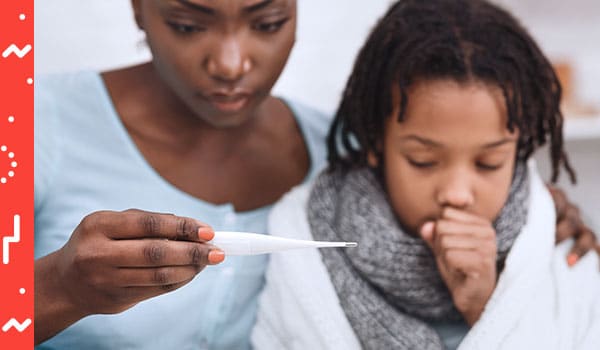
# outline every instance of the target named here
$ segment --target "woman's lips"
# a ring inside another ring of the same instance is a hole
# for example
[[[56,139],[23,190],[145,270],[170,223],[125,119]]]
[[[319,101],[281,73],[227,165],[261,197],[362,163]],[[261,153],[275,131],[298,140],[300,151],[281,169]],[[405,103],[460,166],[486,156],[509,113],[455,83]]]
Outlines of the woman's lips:
[[[238,93],[232,94],[218,93],[214,93],[209,96],[209,102],[216,108],[224,112],[237,112],[244,108],[247,104],[249,100],[250,95],[247,93]]]

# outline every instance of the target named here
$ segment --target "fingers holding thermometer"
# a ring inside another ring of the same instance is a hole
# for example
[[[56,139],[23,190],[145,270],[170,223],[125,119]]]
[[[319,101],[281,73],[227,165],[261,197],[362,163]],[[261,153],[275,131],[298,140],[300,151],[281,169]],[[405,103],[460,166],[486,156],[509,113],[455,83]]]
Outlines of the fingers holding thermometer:
[[[101,211],[93,213],[84,218],[74,231],[69,240],[62,248],[40,260],[40,268],[46,266],[53,271],[50,275],[39,275],[41,283],[55,284],[66,292],[67,302],[86,314],[120,312],[143,300],[159,295],[178,288],[192,280],[205,266],[220,263],[224,257],[223,252],[206,242],[215,235],[211,227],[194,219],[167,214],[149,212],[138,210],[127,210],[122,212],[108,211]]]

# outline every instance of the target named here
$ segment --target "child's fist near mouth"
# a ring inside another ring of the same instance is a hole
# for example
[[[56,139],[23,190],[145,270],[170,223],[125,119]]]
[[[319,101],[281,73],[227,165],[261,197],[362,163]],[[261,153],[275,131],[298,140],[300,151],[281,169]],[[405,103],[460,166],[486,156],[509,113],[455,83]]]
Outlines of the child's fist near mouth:
[[[435,257],[438,269],[452,296],[455,305],[469,325],[473,325],[479,318],[487,302],[494,290],[497,278],[496,258],[497,254],[496,233],[490,221],[486,219],[460,209],[445,207],[439,219],[427,222],[421,227],[420,235],[432,250]]]

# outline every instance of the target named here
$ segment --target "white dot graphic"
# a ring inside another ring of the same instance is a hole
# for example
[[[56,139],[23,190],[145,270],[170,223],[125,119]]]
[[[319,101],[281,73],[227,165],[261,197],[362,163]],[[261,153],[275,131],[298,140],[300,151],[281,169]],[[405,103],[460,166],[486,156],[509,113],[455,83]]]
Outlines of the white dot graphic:
[[[33,79],[31,78],[27,78],[27,84],[31,85],[33,83]]]
[[[15,177],[15,171],[11,169],[7,173],[7,177],[4,177],[4,176],[0,178],[0,184],[5,184],[8,182],[8,178],[12,178]],[[17,167],[18,163],[12,158],[16,157],[15,156],[14,152],[8,152],[7,154],[7,155],[9,159],[13,159],[10,164],[13,169]],[[0,147],[0,151],[4,152],[8,151],[8,147],[5,145],[1,145]],[[9,116],[12,117],[14,116]]]
[[[19,17],[19,19],[23,21],[23,19],[24,21],[26,17],[25,14],[20,14]]]
[[[11,115],[11,116],[8,117],[8,121],[9,123],[13,123],[15,121],[15,117]]]
[[[26,291],[25,288],[21,288],[20,287],[19,292],[21,295],[25,294]]]

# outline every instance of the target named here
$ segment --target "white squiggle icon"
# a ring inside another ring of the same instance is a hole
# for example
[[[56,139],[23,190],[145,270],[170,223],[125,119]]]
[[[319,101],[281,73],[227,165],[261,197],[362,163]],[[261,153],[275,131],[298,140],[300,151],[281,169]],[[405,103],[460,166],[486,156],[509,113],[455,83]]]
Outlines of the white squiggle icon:
[[[28,54],[31,49],[32,48],[30,44],[25,45],[22,49],[20,49],[14,44],[12,44],[4,50],[2,54],[3,57],[6,58],[11,54],[14,53],[17,57],[22,58],[27,54]]]
[[[11,318],[10,320],[3,325],[2,330],[3,332],[7,332],[9,330],[13,327],[19,332],[23,332],[32,322],[29,318],[25,319],[22,323],[18,322],[15,318]]]
[[[3,238],[3,264],[9,264],[9,243],[18,243],[20,240],[20,215],[14,215],[13,224],[13,236],[7,236]]]

